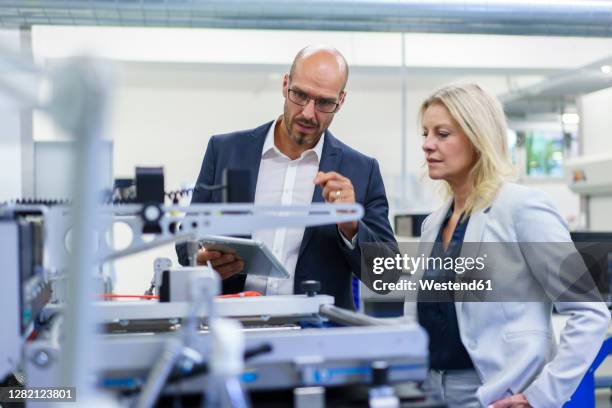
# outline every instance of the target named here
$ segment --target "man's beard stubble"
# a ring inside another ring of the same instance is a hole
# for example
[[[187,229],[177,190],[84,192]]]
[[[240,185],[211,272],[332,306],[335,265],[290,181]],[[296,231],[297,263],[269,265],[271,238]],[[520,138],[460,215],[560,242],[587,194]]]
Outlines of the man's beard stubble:
[[[287,132],[291,140],[292,140],[301,147],[309,142],[306,135],[304,135],[298,132],[294,132],[292,128],[295,122],[299,123],[309,126],[314,126],[318,128],[319,124],[314,122],[294,119],[296,122],[290,121],[286,112],[285,112],[284,116],[284,120]],[[317,135],[313,135],[311,142],[314,146],[318,141],[322,135],[322,132]]]

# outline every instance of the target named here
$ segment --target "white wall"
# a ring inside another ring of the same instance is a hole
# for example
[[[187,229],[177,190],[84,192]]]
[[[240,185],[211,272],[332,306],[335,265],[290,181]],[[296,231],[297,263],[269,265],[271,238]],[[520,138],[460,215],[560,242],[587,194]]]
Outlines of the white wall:
[[[608,89],[588,94],[581,98],[580,105],[581,122],[583,141],[584,155],[601,154],[612,153],[612,89]],[[589,207],[590,229],[596,231],[612,231],[612,197],[594,197],[590,199]]]
[[[22,164],[21,153],[21,140],[19,111],[8,107],[2,107],[0,110],[0,116],[2,119],[0,122],[0,202],[21,197],[22,186],[21,181],[21,168]]]
[[[612,88],[611,88],[588,94],[582,97],[579,104],[581,111],[581,124],[583,139],[583,154],[586,155],[606,153],[612,152]]]
[[[342,50],[351,65],[376,66],[399,66],[401,62],[400,33],[322,32],[316,31],[153,28],[37,26],[32,30],[36,38],[34,53],[40,59],[62,57],[81,52],[87,52],[117,60],[132,61],[206,62],[215,63],[289,64],[297,50],[307,44],[331,44]],[[612,45],[612,39],[598,38],[513,36],[489,35],[406,33],[406,60],[408,66],[458,68],[474,68],[556,69],[577,67],[608,55],[604,50]]]
[[[22,157],[21,140],[20,105],[16,102],[0,88],[0,130],[0,202],[21,197],[22,192]],[[19,30],[0,30],[0,47],[14,51],[19,51],[20,41],[20,35]],[[5,79],[12,79],[14,76],[9,68],[2,73]]]

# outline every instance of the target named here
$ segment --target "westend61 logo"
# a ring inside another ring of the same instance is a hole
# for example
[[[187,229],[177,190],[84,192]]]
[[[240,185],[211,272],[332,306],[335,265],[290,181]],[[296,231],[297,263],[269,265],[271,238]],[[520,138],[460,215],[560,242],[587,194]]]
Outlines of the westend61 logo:
[[[482,271],[485,267],[486,254],[479,257],[429,257],[422,254],[417,257],[410,256],[406,254],[397,254],[393,257],[377,257],[373,258],[372,273],[379,275],[390,270],[401,270],[412,275],[419,269],[426,270],[452,271],[457,274],[461,274],[472,271]]]

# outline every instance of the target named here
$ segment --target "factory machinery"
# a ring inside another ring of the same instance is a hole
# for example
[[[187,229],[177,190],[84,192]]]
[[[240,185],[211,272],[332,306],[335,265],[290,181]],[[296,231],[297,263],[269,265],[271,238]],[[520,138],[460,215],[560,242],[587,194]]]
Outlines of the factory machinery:
[[[155,261],[150,299],[128,301],[90,300],[96,333],[86,351],[92,361],[88,373],[94,396],[103,397],[116,406],[150,407],[177,404],[228,407],[271,406],[321,407],[326,406],[441,406],[427,400],[417,385],[425,379],[427,367],[427,337],[418,325],[375,318],[334,307],[334,297],[318,294],[318,282],[304,282],[305,295],[273,296],[220,297],[220,280],[212,266],[175,267],[169,260],[159,259]],[[71,206],[62,203],[53,205],[27,204],[6,204],[0,207],[0,250],[4,266],[0,300],[3,316],[0,322],[3,339],[0,351],[0,376],[28,389],[71,386],[65,383],[66,309],[73,291],[65,275],[71,259]],[[302,207],[267,207],[239,204],[201,204],[185,208],[150,203],[99,207],[100,219],[93,251],[96,267],[92,281],[98,296],[111,288],[104,267],[109,261],[170,242],[189,241],[190,251],[197,251],[197,239],[217,233],[246,234],[261,226],[309,226],[360,218],[363,211],[359,205],[334,205],[318,204]],[[134,239],[125,249],[114,250],[102,231],[116,219],[131,226]],[[34,406],[40,406],[41,402],[26,401]],[[82,402],[76,388],[76,403]],[[165,291],[164,285],[171,285],[172,291]]]
[[[59,390],[50,396],[74,406],[103,407],[199,406],[219,407],[276,406],[318,407],[329,406],[416,407],[441,405],[428,401],[416,385],[425,379],[427,367],[427,336],[418,325],[384,321],[334,307],[332,297],[318,294],[318,282],[305,282],[304,295],[219,298],[221,283],[212,266],[173,267],[169,261],[159,260],[153,272],[154,287],[149,299],[130,302],[108,301],[113,282],[107,267],[116,259],[170,243],[186,242],[193,260],[200,240],[211,235],[248,235],[259,228],[300,228],[361,219],[363,208],[357,204],[314,204],[306,206],[260,206],[238,203],[246,179],[240,172],[228,174],[223,186],[195,186],[199,188],[224,188],[224,204],[166,205],[162,173],[146,170],[136,174],[136,200],[122,200],[115,206],[100,197],[104,188],[99,163],[100,134],[104,134],[112,74],[104,62],[87,58],[70,58],[50,69],[37,67],[19,55],[5,53],[1,61],[6,69],[29,79],[25,81],[12,80],[9,75],[0,76],[0,88],[24,108],[38,108],[74,139],[76,172],[64,175],[73,189],[69,202],[14,201],[0,205],[0,258],[2,262],[0,376],[3,385],[30,390]],[[119,221],[131,229],[132,242],[120,249],[114,248],[110,226]],[[54,406],[46,392],[19,394],[28,406]],[[1,405],[6,401],[6,388],[0,387]],[[266,270],[248,273],[269,274]]]

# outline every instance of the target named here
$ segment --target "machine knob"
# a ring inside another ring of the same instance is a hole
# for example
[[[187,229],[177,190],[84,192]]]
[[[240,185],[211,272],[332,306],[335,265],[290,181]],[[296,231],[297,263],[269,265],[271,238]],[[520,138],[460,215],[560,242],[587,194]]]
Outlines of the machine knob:
[[[158,204],[148,204],[142,207],[141,217],[147,222],[158,222],[161,218],[163,214],[162,210]]]
[[[388,371],[389,367],[387,362],[383,361],[374,361],[371,366],[372,374],[372,386],[376,387],[388,385]]]
[[[141,219],[144,223],[143,230],[142,232],[146,234],[158,234],[162,232],[161,227],[159,222],[164,214],[162,209],[160,205],[156,203],[148,203],[143,205],[140,214]]]
[[[320,287],[320,282],[315,280],[308,280],[302,282],[301,287],[305,294],[309,297],[313,297],[320,291],[321,285]]]

